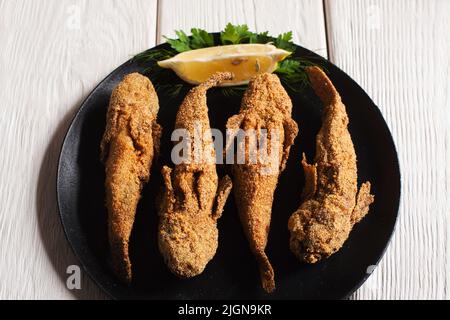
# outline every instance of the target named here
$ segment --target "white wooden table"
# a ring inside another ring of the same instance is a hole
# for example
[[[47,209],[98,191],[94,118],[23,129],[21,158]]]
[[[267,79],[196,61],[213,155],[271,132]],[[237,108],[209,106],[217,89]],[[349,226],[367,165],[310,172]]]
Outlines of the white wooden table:
[[[292,30],[295,42],[325,56],[348,73],[369,93],[381,110],[391,130],[398,148],[402,175],[402,196],[399,220],[393,240],[379,266],[369,279],[354,295],[354,299],[450,299],[450,205],[449,201],[450,183],[450,8],[450,0],[223,0],[217,1],[199,0],[0,0],[0,135],[2,142],[0,160],[0,299],[35,299],[106,298],[88,277],[83,277],[82,290],[69,291],[65,284],[67,266],[76,262],[64,237],[58,217],[55,196],[55,173],[59,149],[70,120],[82,101],[100,80],[132,55],[163,41],[162,35],[172,36],[174,29],[188,30],[192,27],[200,27],[212,31],[220,31],[227,22],[248,24],[252,30],[275,33]]]

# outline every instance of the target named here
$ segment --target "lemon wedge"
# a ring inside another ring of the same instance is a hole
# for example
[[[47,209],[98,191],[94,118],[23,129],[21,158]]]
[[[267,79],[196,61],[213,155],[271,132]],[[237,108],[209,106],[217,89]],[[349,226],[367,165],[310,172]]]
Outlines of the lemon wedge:
[[[187,82],[193,84],[198,84],[207,80],[210,76],[216,72],[227,71],[232,72],[235,76],[233,80],[223,82],[220,86],[231,86],[245,84],[254,76],[260,73],[267,72],[272,73],[276,68],[277,62],[281,61],[292,53],[278,48],[270,44],[239,44],[237,45],[230,45],[210,47],[183,52],[169,59],[157,62],[160,67],[171,69],[182,79]]]

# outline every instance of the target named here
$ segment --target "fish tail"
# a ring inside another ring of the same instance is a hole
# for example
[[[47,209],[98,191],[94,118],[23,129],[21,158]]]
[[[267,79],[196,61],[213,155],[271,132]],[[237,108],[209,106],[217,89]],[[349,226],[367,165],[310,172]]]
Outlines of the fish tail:
[[[274,271],[270,262],[267,256],[264,251],[262,251],[257,254],[260,271],[261,280],[263,288],[267,293],[272,293],[275,289],[275,284]]]

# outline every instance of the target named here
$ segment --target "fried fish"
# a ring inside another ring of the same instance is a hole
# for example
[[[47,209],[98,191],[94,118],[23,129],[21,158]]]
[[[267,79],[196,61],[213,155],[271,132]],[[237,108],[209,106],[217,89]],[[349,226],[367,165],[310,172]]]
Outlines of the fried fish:
[[[288,222],[288,228],[290,232],[290,249],[299,259],[309,263],[314,263],[328,257],[340,249],[348,237],[354,225],[362,219],[368,212],[370,204],[374,201],[374,196],[370,194],[370,182],[363,183],[358,192],[357,187],[357,161],[354,146],[348,128],[349,121],[345,106],[342,102],[339,94],[324,72],[319,67],[309,67],[307,72],[314,90],[324,104],[324,110],[322,126],[316,138],[316,146],[315,165],[308,164],[304,154],[302,163],[305,174],[305,185],[302,196],[303,202],[297,211],[293,213]]]
[[[188,93],[181,105],[176,117],[175,129],[184,129],[190,142],[188,150],[184,150],[183,162],[176,164],[175,168],[163,167],[162,172],[165,186],[160,204],[160,217],[158,243],[160,251],[169,269],[175,274],[184,278],[192,277],[202,273],[208,263],[215,255],[218,245],[218,236],[217,221],[220,217],[232,186],[231,179],[227,176],[218,181],[215,162],[216,158],[208,115],[206,93],[209,88],[216,86],[223,81],[232,79],[232,74],[228,72],[214,74],[205,82],[194,88]],[[197,145],[194,141],[198,141]]]
[[[101,144],[101,156],[106,168],[106,206],[108,210],[108,233],[114,271],[123,282],[129,283],[132,279],[132,272],[128,249],[130,236],[134,221],[137,205],[140,198],[143,185],[149,180],[152,163],[155,156],[158,152],[161,128],[156,122],[159,105],[157,95],[151,82],[147,77],[137,73],[133,73],[126,76],[113,91],[108,109],[106,127]]]
[[[263,73],[253,78],[250,82],[247,90],[244,95],[239,113],[228,120],[227,127],[232,136],[237,136],[238,130],[243,130],[244,134],[251,134],[238,144],[238,150],[244,150],[245,158],[241,161],[237,160],[232,166],[233,175],[234,193],[242,225],[252,251],[256,258],[259,265],[262,285],[265,291],[272,292],[275,288],[274,270],[265,252],[268,239],[274,194],[278,182],[279,174],[284,170],[290,149],[298,132],[297,123],[291,118],[292,103],[288,95],[282,86],[278,77],[273,74]],[[260,157],[254,161],[251,154],[255,149],[260,156],[266,147],[267,155],[265,159]],[[261,143],[261,137],[266,134],[265,143]],[[252,131],[258,139],[250,139]],[[226,153],[231,152],[231,148],[228,144]]]

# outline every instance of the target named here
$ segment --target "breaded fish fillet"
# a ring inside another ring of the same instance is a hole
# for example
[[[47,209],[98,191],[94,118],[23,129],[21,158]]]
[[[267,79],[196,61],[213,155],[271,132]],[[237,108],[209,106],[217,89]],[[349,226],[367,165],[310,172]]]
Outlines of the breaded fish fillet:
[[[270,292],[275,289],[274,271],[265,252],[269,232],[274,194],[278,182],[279,174],[284,170],[290,149],[298,132],[298,127],[296,123],[291,117],[292,103],[288,95],[282,86],[278,77],[273,74],[264,73],[256,76],[250,82],[247,90],[244,95],[241,106],[240,113],[230,118],[227,123],[227,129],[231,132],[241,129],[250,136],[254,131],[259,140],[266,129],[267,134],[266,147],[269,151],[266,159],[258,158],[256,163],[251,157],[253,147],[259,152],[263,150],[264,144],[255,143],[254,139],[246,138],[238,142],[238,149],[245,149],[245,159],[240,164],[238,158],[233,166],[233,180],[235,197],[241,221],[251,249],[259,263],[262,285],[265,291]],[[226,151],[231,152],[229,144]],[[272,141],[274,147],[272,151]]]
[[[151,82],[148,78],[137,73],[133,73],[126,76],[113,91],[107,115],[107,122],[101,145],[101,157],[105,164],[106,170],[106,204],[108,211],[109,240],[115,272],[121,280],[128,283],[132,278],[132,270],[128,250],[129,240],[135,217],[136,208],[141,195],[141,190],[144,184],[149,180],[151,167],[154,156],[158,152],[161,128],[156,122],[157,113],[159,108],[158,97]]]
[[[209,80],[191,90],[187,95],[181,105],[176,117],[175,129],[184,129],[187,136],[191,142],[190,147],[183,156],[187,160],[177,164],[173,170],[165,166],[162,170],[165,186],[160,205],[159,241],[159,248],[169,269],[175,274],[181,277],[192,277],[202,273],[208,263],[215,255],[218,245],[218,236],[217,221],[221,215],[223,208],[232,186],[231,179],[226,175],[219,183],[216,169],[215,154],[208,114],[206,95],[207,90],[223,81],[232,79],[232,73],[215,73]]]
[[[290,217],[288,225],[291,234],[290,247],[293,253],[300,259],[309,263],[314,263],[333,254],[342,247],[355,223],[359,222],[367,213],[370,205],[374,200],[374,196],[370,194],[370,182],[364,183],[357,193],[357,160],[351,137],[347,127],[349,122],[345,107],[336,89],[323,71],[317,67],[312,67],[307,70],[313,89],[322,101],[324,106],[323,124],[316,138],[316,153],[314,165],[308,164],[304,154],[302,163],[305,173],[305,187],[303,191],[303,202],[295,213]]]

